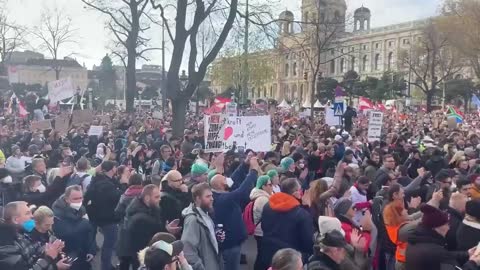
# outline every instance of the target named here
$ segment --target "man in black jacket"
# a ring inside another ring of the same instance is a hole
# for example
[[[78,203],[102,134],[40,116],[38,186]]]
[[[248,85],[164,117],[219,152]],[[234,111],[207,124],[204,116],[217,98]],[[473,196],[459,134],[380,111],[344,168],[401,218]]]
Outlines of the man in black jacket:
[[[176,219],[180,219],[182,216],[181,211],[188,207],[191,201],[191,197],[188,191],[188,187],[183,183],[183,178],[179,171],[174,170],[170,170],[165,176],[165,180],[161,182],[161,195],[160,208],[161,208],[163,217],[168,221],[172,221]]]
[[[127,188],[127,183],[119,183],[114,177],[117,167],[115,162],[109,161],[104,161],[101,165],[101,172],[94,177],[84,196],[84,204],[86,207],[89,218],[93,225],[99,227],[104,236],[104,240],[102,248],[101,259],[101,270],[112,270],[111,259],[115,244],[118,231],[118,219],[114,213],[115,208],[121,196]]]
[[[126,229],[125,234],[120,237],[125,237],[122,242],[126,244],[126,249],[129,249],[133,264],[132,263],[133,269],[137,269],[139,266],[138,260],[136,258],[137,253],[148,245],[149,242],[154,235],[159,232],[168,232],[173,234],[177,234],[181,231],[178,225],[179,219],[173,221],[169,224],[166,224],[165,219],[163,218],[159,207],[161,198],[160,189],[152,184],[144,187],[140,196],[134,199],[127,209],[125,219],[124,221]]]
[[[344,237],[341,232],[337,230],[334,230],[330,232],[318,237],[315,244],[315,254],[310,258],[306,268],[304,269],[311,270],[335,270],[340,269],[339,264],[345,259],[346,253],[345,247],[347,247],[347,243]]]
[[[449,203],[449,207],[447,208],[447,212],[449,215],[449,225],[450,229],[446,235],[447,247],[448,250],[453,251],[457,250],[457,232],[462,221],[465,215],[465,211],[467,202],[469,198],[463,194],[459,193],[453,193],[450,198]]]

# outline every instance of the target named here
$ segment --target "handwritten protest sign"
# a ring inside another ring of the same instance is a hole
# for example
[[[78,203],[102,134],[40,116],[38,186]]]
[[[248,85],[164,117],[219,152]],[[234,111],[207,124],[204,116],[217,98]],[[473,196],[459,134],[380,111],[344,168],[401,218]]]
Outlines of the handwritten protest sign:
[[[371,142],[380,141],[381,139],[382,128],[383,122],[383,114],[382,112],[374,111],[370,111],[369,115],[368,132],[368,141]]]
[[[214,114],[210,115],[205,115],[205,123],[204,127],[205,131],[205,152],[219,152],[223,151],[224,127],[226,120],[225,116],[221,114]]]
[[[242,117],[230,117],[226,123],[224,129],[224,144],[223,146],[224,150],[231,150],[235,142],[238,147],[242,146],[246,149],[251,149],[255,151],[271,151],[271,120],[270,116],[244,116]]]
[[[59,132],[60,134],[65,135],[68,133],[70,121],[70,117],[68,116],[60,116],[56,118],[55,119],[55,131]]]
[[[44,120],[40,121],[36,121],[31,123],[30,130],[33,131],[41,130],[42,131],[52,129],[51,122],[51,120]]]
[[[70,77],[66,78],[64,78],[59,80],[53,81],[48,83],[48,94],[50,101],[50,102],[55,103],[62,100],[73,97],[75,95],[76,91],[73,85],[72,81]]]
[[[73,110],[72,123],[74,125],[80,125],[85,123],[89,123],[93,121],[94,117],[94,115],[92,111],[90,110],[75,110],[74,112]]]
[[[103,126],[90,126],[90,128],[88,134],[90,136],[101,136],[103,133]]]

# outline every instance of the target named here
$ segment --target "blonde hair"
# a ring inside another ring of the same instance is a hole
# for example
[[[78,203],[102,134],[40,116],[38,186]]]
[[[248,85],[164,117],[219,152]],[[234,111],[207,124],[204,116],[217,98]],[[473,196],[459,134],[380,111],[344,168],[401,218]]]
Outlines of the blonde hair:
[[[449,164],[453,164],[458,165],[458,164],[460,161],[464,161],[465,159],[465,155],[464,151],[457,151],[453,156],[450,161]]]
[[[282,157],[290,155],[290,143],[289,141],[285,141],[283,144],[283,146],[281,152]]]
[[[37,224],[42,224],[46,218],[53,218],[54,216],[53,211],[49,208],[45,206],[40,206],[33,214],[33,218]]]

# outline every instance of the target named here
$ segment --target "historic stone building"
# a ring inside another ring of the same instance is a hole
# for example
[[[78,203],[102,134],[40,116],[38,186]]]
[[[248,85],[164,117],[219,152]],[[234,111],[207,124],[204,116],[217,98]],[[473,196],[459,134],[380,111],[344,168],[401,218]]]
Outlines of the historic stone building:
[[[344,22],[335,35],[335,39],[331,44],[331,49],[322,54],[322,71],[323,77],[329,77],[340,80],[347,71],[354,70],[363,78],[367,76],[380,77],[386,71],[405,71],[406,77],[409,71],[400,65],[398,58],[401,51],[409,51],[411,45],[421,37],[422,27],[428,22],[424,20],[414,21],[375,28],[370,28],[371,22],[374,18],[369,9],[363,6],[355,11],[352,18],[346,22],[346,16],[347,6],[344,0],[302,0],[301,13],[301,18],[296,19],[293,13],[287,10],[281,13],[279,17],[279,36],[276,48],[262,53],[261,61],[266,61],[271,64],[275,74],[268,83],[263,86],[249,91],[249,99],[272,98],[280,101],[284,99],[302,104],[310,101],[311,85],[310,79],[305,80],[305,73],[308,73],[309,66],[306,62],[306,49],[298,44],[304,44],[308,36],[309,26],[299,24],[320,18],[327,20],[335,19]],[[213,90],[218,93],[224,90],[227,86],[217,84],[214,79],[212,83]],[[258,56],[248,61],[258,60]]]

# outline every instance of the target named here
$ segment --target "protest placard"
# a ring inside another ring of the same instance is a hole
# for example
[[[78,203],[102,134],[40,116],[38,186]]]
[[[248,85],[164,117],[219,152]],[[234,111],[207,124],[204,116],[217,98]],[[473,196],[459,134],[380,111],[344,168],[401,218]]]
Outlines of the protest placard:
[[[332,127],[339,126],[341,125],[341,121],[340,117],[336,116],[334,111],[333,108],[326,108],[325,111],[325,122],[327,125]]]
[[[51,122],[51,120],[44,120],[40,121],[37,121],[31,122],[30,130],[33,131],[41,130],[42,131],[52,129]]]
[[[74,87],[73,86],[72,80],[69,76],[68,78],[64,78],[59,80],[53,81],[48,83],[48,93],[49,99],[51,103],[55,103],[62,100],[73,97],[76,93],[76,91]]]
[[[219,152],[223,151],[224,127],[226,120],[225,116],[221,114],[214,114],[210,115],[205,115],[205,123],[204,127],[205,131],[205,152]]]
[[[75,110],[74,112],[73,110],[72,121],[72,125],[80,125],[85,123],[89,123],[93,121],[94,117],[94,115],[92,111],[90,110]]]
[[[103,126],[90,126],[90,128],[88,134],[90,136],[99,136],[103,135]]]
[[[378,111],[370,111],[369,115],[368,130],[368,141],[371,142],[380,141],[381,139],[383,120],[383,113]]]
[[[271,150],[271,120],[270,116],[245,116],[241,117],[229,117],[224,128],[224,150],[231,150],[235,142],[238,147],[242,146],[246,149],[251,149],[255,151],[262,151],[266,152]]]
[[[68,134],[70,121],[70,117],[68,116],[60,116],[56,118],[55,119],[55,131],[59,132],[61,135],[65,135]]]
[[[163,119],[163,113],[160,111],[153,111],[152,116],[154,119]]]

